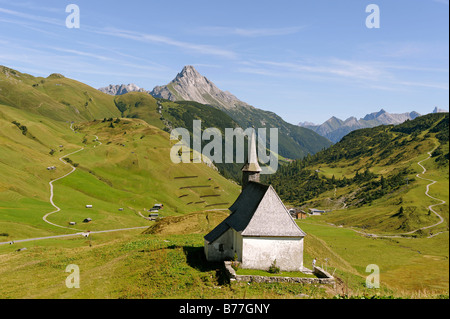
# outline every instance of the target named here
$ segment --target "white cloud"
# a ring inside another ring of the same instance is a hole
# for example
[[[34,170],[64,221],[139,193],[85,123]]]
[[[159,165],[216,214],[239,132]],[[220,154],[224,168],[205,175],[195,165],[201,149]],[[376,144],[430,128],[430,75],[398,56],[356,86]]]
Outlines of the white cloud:
[[[99,30],[94,30],[95,33],[128,39],[146,43],[150,43],[163,44],[206,55],[211,55],[231,59],[238,57],[236,53],[230,50],[223,49],[215,46],[186,42],[177,40],[164,36],[152,34],[136,32],[132,31],[113,28],[109,28],[107,29]]]
[[[420,82],[416,82],[404,81],[400,81],[402,82],[398,82],[398,84],[406,86],[411,86],[431,88],[441,89],[445,90],[449,90],[449,84],[447,83],[438,83]]]
[[[101,29],[93,27],[87,25],[83,25],[83,31],[127,39],[133,40],[146,43],[153,43],[166,45],[179,48],[188,51],[202,54],[203,55],[208,55],[231,59],[235,59],[237,55],[235,52],[211,45],[194,43],[177,40],[169,37],[153,34],[143,33],[127,30],[112,28]],[[0,8],[0,12],[21,19],[17,21],[14,20],[9,22],[20,24],[24,23],[23,19],[43,23],[61,26],[65,26],[65,19],[57,19],[36,15],[24,13],[3,8]]]
[[[273,77],[302,79],[311,80],[317,80],[325,83],[330,81],[347,82],[355,84],[359,86],[385,90],[404,90],[405,88],[418,87],[438,89],[445,90],[449,89],[448,81],[442,80],[443,82],[423,80],[421,74],[425,72],[444,72],[445,70],[438,68],[424,68],[412,66],[407,66],[395,65],[383,62],[371,61],[356,61],[333,58],[319,60],[307,60],[299,62],[255,61],[248,62],[238,69],[239,72]],[[405,75],[394,71],[403,70],[420,72],[412,79],[405,80]]]
[[[193,33],[212,36],[228,36],[230,35],[246,37],[257,37],[280,36],[294,34],[299,32],[304,27],[298,26],[293,27],[275,28],[250,28],[228,27],[222,27],[210,26],[208,27],[203,27],[195,29]]]
[[[62,19],[56,19],[47,17],[19,12],[16,11],[3,8],[0,8],[0,12],[6,14],[14,16],[20,18],[34,21],[44,23],[61,26],[65,26],[65,21]]]
[[[320,61],[305,61],[300,63],[296,62],[284,62],[262,61],[255,61],[257,64],[266,65],[266,66],[278,68],[278,71],[282,71],[286,73],[297,73],[300,75],[311,74],[315,74],[341,77],[358,79],[375,80],[386,74],[386,72],[375,65],[362,61],[358,62],[332,58],[331,59]]]
[[[30,1],[24,2],[5,0],[0,0],[0,3],[5,3],[5,4],[13,6],[31,10],[36,11],[42,11],[49,12],[53,13],[64,12],[65,6],[57,7],[48,7],[44,6],[40,3],[39,5]]]
[[[441,3],[447,5],[449,5],[449,0],[433,0],[434,2]]]

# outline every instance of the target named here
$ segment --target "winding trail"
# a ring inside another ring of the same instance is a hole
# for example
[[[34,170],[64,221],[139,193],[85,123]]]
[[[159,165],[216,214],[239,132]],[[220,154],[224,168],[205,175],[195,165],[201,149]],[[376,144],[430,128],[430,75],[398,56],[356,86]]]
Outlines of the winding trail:
[[[434,151],[437,147],[434,148],[434,149],[426,153],[429,155],[426,159],[422,160],[417,163],[423,170],[421,173],[416,174],[416,177],[431,182],[430,184],[426,185],[425,195],[430,198],[434,200],[439,201],[440,203],[429,205],[428,209],[432,212],[439,218],[439,222],[428,226],[425,226],[415,230],[409,232],[396,234],[397,235],[380,235],[369,233],[363,231],[357,230],[352,227],[346,227],[346,229],[349,229],[366,236],[377,238],[414,238],[412,237],[404,237],[404,235],[410,235],[418,231],[423,230],[437,226],[441,224],[445,221],[443,217],[434,210],[433,207],[445,204],[447,202],[445,201],[434,197],[429,194],[430,185],[431,186],[438,182],[437,181],[419,176],[424,175],[427,171],[426,168],[421,164],[430,159]],[[431,238],[447,231],[443,231],[436,233],[429,236],[426,238]],[[329,224],[330,226],[339,227],[335,225]]]
[[[50,236],[31,238],[4,242],[0,242],[0,245],[12,244],[17,243],[35,241],[40,240],[60,238],[78,236],[86,236],[86,231],[70,227],[60,225],[50,222],[47,218],[51,215],[60,211],[62,209],[56,205],[53,200],[54,192],[54,187],[53,183],[64,178],[65,178],[75,172],[76,168],[62,159],[64,158],[77,153],[84,150],[84,146],[82,148],[78,150],[62,156],[58,159],[63,163],[70,166],[72,168],[70,172],[60,177],[49,182],[50,188],[50,196],[49,201],[51,205],[55,208],[55,210],[44,215],[42,219],[47,223],[53,226],[61,228],[68,229],[72,231],[77,231],[77,233],[71,234],[56,235]],[[131,230],[148,228],[148,226],[139,226],[137,227],[124,228],[96,231],[88,231],[89,234],[103,233],[107,233],[111,232]],[[99,143],[98,146],[103,144],[98,140],[98,136],[95,135],[96,139],[95,141]],[[70,124],[70,129],[75,132],[73,128],[73,123]]]
[[[419,229],[412,232],[406,233],[408,234],[413,233],[417,231],[426,229],[439,225],[444,222],[444,218],[433,209],[433,207],[445,204],[447,202],[446,201],[436,198],[430,195],[429,194],[429,187],[436,183],[437,183],[437,181],[429,179],[419,176],[425,174],[427,170],[426,169],[421,163],[431,158],[432,154],[432,153],[437,147],[432,150],[432,151],[428,152],[429,156],[428,158],[417,163],[423,169],[422,173],[417,174],[416,177],[425,180],[432,182],[426,186],[426,190],[425,195],[434,200],[439,201],[441,202],[439,203],[428,206],[428,209],[436,215],[440,220],[438,223],[429,226],[423,227]]]
[[[68,163],[63,160],[63,158],[81,151],[85,149],[83,148],[68,154],[64,155],[58,159],[66,165],[70,165],[72,169],[71,171],[63,176],[60,177],[49,182],[50,188],[50,198],[49,200],[52,206],[56,208],[56,210],[49,213],[43,216],[43,220],[47,223],[57,227],[81,231],[78,229],[72,228],[55,224],[47,220],[47,217],[51,215],[60,211],[61,209],[55,204],[53,200],[54,192],[54,188],[53,184],[54,182],[62,179],[72,174],[76,169],[75,167]]]
[[[72,234],[55,235],[53,236],[40,237],[24,239],[5,242],[0,242],[0,245],[5,245],[15,243],[27,242],[40,240],[51,239],[79,236],[83,236],[87,233],[83,231],[84,232],[79,232]],[[149,227],[147,226],[138,226],[140,227],[125,228],[108,230],[96,231],[90,231],[89,234],[104,233],[129,230],[138,229],[146,229]],[[75,230],[72,227],[71,230]]]
[[[391,238],[405,238],[401,235],[409,235],[421,230],[423,230],[437,226],[444,222],[444,218],[433,209],[433,207],[445,204],[447,202],[429,195],[430,186],[438,182],[437,181],[419,176],[424,175],[427,171],[426,168],[421,164],[430,159],[434,151],[438,147],[436,147],[427,154],[429,155],[426,159],[419,161],[417,164],[424,170],[420,173],[416,174],[416,177],[426,181],[430,181],[431,183],[426,185],[425,195],[432,199],[441,202],[439,203],[428,206],[428,209],[436,215],[440,220],[436,223],[432,225],[427,226],[408,232],[395,235],[383,235],[369,234],[358,231],[357,232],[374,237]],[[429,236],[426,238],[431,238],[437,235],[447,231],[443,231]]]
[[[434,149],[428,152],[429,156],[425,159],[416,163],[424,170],[420,173],[416,174],[416,177],[426,181],[430,181],[431,183],[426,185],[425,195],[430,198],[434,200],[441,202],[437,204],[428,205],[428,209],[432,212],[439,218],[439,222],[431,225],[422,227],[418,229],[405,233],[391,236],[387,235],[381,236],[383,235],[377,235],[371,234],[372,236],[377,237],[401,237],[401,235],[409,235],[421,230],[423,230],[437,226],[444,222],[444,218],[433,209],[433,207],[445,204],[447,202],[429,195],[430,186],[438,182],[437,181],[419,176],[424,175],[427,171],[426,168],[421,164],[430,159],[434,151],[437,147],[434,148]],[[443,232],[440,232],[429,236],[426,238],[431,238]]]
[[[75,228],[58,225],[51,222],[47,220],[47,217],[51,215],[60,211],[61,209],[56,205],[55,204],[53,200],[54,193],[53,188],[53,183],[68,176],[74,172],[77,168],[63,160],[63,158],[64,158],[77,153],[85,149],[84,148],[83,146],[82,148],[78,150],[68,154],[64,155],[58,159],[66,165],[70,165],[72,169],[71,172],[70,172],[63,176],[49,182],[50,188],[50,204],[56,208],[56,210],[49,213],[44,216],[43,215],[43,220],[49,224],[58,227],[72,230],[81,231],[83,231]],[[99,146],[103,144],[98,140],[98,136],[96,134],[95,136],[96,140],[95,141],[99,143]],[[70,128],[71,130],[75,132],[73,128],[73,123],[71,123]],[[96,146],[98,145],[94,145],[94,149]]]

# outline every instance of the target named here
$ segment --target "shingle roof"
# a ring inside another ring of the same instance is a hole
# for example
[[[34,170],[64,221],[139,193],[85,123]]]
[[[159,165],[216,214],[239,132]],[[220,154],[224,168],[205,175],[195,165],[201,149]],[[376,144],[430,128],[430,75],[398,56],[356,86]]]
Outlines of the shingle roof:
[[[277,194],[273,187],[254,182],[250,182],[230,208],[231,215],[204,237],[208,242],[212,242],[222,235],[223,233],[231,227],[243,236],[291,237],[303,237],[306,235],[293,220],[286,208]]]

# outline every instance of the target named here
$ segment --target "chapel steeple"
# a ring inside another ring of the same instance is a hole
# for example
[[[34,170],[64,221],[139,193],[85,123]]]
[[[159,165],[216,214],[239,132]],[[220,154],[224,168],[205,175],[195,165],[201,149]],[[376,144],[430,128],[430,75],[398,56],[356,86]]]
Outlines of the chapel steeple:
[[[248,157],[246,162],[242,169],[242,191],[246,187],[249,182],[260,182],[260,175],[261,169],[258,162],[256,144],[256,139],[255,130],[253,130],[250,142],[250,147]]]

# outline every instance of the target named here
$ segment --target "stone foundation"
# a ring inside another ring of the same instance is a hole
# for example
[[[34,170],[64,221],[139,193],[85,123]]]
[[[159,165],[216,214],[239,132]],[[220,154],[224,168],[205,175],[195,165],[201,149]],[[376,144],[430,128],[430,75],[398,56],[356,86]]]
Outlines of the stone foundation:
[[[313,273],[318,277],[316,278],[294,277],[268,276],[248,275],[237,275],[235,271],[231,266],[231,261],[225,261],[225,271],[230,280],[230,281],[245,282],[268,283],[283,282],[290,283],[313,284],[324,284],[331,285],[335,286],[335,278],[321,268],[319,267],[314,267]]]

